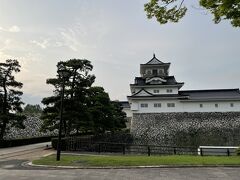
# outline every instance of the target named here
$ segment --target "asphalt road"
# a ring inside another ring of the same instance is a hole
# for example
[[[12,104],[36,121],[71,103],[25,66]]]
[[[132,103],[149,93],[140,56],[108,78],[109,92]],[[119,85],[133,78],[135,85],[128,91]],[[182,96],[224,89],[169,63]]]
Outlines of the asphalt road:
[[[240,168],[226,168],[222,167],[214,168],[155,168],[133,169],[65,169],[30,167],[22,166],[22,163],[37,158],[41,156],[52,152],[52,150],[43,150],[45,145],[34,145],[14,148],[0,149],[0,180],[22,180],[20,179],[29,180],[47,180],[45,179],[52,180],[103,180],[155,180],[211,180],[240,180]]]

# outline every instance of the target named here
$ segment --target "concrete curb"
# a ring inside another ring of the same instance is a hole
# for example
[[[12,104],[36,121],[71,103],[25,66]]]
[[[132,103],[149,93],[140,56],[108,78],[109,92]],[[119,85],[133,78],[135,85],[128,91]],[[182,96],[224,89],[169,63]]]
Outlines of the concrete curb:
[[[62,166],[44,165],[39,165],[33,164],[33,163],[28,161],[28,162],[21,163],[23,164],[21,165],[25,167],[29,166],[34,167],[51,168],[58,169],[58,168],[63,169],[131,169],[150,168],[217,168],[221,167],[230,168],[240,168],[240,165],[165,165],[141,166],[113,166],[99,167],[95,167],[77,166]],[[87,154],[82,154],[66,153],[61,153],[63,154],[67,154],[82,155],[86,155]],[[54,154],[56,153],[52,152],[43,156],[44,157]],[[94,154],[91,156],[100,156],[98,155],[94,155]],[[109,156],[107,155],[100,155],[103,156]]]
[[[43,165],[36,165],[31,162],[26,162],[23,164],[22,165],[26,167],[27,166],[36,167],[49,168],[53,168],[58,169],[56,168],[65,169],[133,169],[150,168],[217,168],[221,167],[230,168],[240,168],[240,165],[167,165],[149,166],[121,166],[115,167],[117,166],[98,167],[94,167],[78,166],[61,166]]]

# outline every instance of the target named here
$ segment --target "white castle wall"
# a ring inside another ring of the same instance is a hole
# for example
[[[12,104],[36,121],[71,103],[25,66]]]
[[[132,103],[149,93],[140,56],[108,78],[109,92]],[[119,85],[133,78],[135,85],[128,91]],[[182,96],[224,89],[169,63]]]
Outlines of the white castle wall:
[[[238,101],[221,101],[201,102],[202,101],[196,102],[184,102],[177,100],[133,100],[135,101],[131,103],[131,109],[132,109],[134,113],[151,113],[172,112],[239,112],[240,110],[240,102]],[[175,107],[167,107],[167,103],[175,103]],[[154,103],[161,103],[161,107],[154,107]],[[141,104],[145,104],[143,103],[147,103],[149,107],[141,107]],[[231,103],[235,104],[233,105],[235,106],[231,107]],[[218,107],[215,107],[215,104],[218,104]],[[200,107],[200,104],[204,105],[202,106],[204,107]]]

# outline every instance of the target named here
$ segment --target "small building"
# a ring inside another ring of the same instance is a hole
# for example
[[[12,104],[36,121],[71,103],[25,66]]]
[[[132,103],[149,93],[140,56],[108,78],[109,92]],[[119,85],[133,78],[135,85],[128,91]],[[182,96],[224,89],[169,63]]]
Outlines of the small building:
[[[165,63],[156,58],[155,53],[152,59],[146,63],[140,65],[140,77],[135,77],[134,83],[130,85],[131,95],[127,96],[130,107],[132,113],[131,132],[139,138],[145,136],[151,141],[155,139],[158,143],[163,142],[163,138],[172,136],[175,132],[174,138],[176,133],[180,131],[188,132],[189,129],[195,129],[196,131],[205,129],[209,131],[212,128],[216,129],[217,128],[222,129],[234,126],[240,126],[240,94],[239,89],[217,89],[195,90],[181,90],[184,84],[183,82],[178,82],[173,75],[169,75],[170,63]],[[217,145],[217,143],[213,144],[199,144],[202,145]],[[230,142],[226,142],[227,145],[234,145]],[[240,133],[238,129],[237,133]]]
[[[119,101],[120,106],[124,109],[121,110],[126,113],[126,128],[129,129],[130,129],[132,116],[132,112],[130,108],[130,106],[128,102],[129,101]]]

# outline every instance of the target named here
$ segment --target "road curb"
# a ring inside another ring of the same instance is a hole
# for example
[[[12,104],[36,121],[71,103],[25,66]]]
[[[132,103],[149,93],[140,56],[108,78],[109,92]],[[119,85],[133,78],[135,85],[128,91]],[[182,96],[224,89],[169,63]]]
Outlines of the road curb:
[[[78,166],[61,166],[43,165],[38,165],[34,164],[31,162],[25,162],[24,166],[39,167],[49,168],[72,169],[133,169],[150,168],[218,168],[222,167],[227,168],[240,168],[240,165],[168,165],[150,166],[121,166],[115,167],[117,166],[98,167],[94,167]]]

